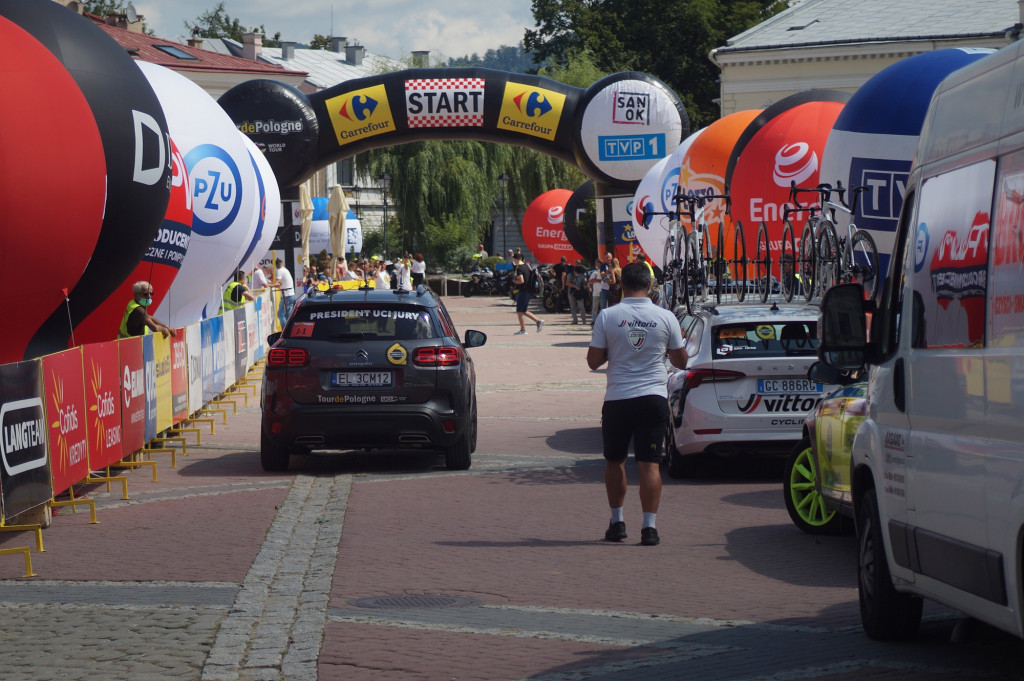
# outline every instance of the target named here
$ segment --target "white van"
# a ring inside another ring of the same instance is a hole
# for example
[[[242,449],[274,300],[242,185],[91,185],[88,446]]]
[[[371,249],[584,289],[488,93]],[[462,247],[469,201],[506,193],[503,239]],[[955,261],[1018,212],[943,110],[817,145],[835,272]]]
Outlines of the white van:
[[[1024,43],[1017,43],[949,75],[936,90],[924,124],[899,221],[889,274],[876,310],[855,284],[829,290],[822,304],[821,354],[834,368],[854,368],[864,361],[869,366],[868,415],[856,434],[852,448],[851,479],[859,542],[859,589],[863,627],[873,639],[914,636],[920,623],[922,597],[937,601],[1024,638],[1024,582],[1022,560],[1024,529]]]

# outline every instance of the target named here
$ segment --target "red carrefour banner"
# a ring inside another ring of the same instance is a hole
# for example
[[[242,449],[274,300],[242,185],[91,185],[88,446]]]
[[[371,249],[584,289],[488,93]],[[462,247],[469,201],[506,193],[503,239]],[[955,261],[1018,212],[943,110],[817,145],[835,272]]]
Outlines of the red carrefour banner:
[[[83,378],[83,354],[80,347],[42,357],[45,409],[49,433],[48,444],[53,490],[55,495],[66,490],[89,475],[89,469],[85,388]]]
[[[122,439],[118,349],[116,340],[102,343],[88,344],[82,347],[85,384],[86,407],[88,414],[86,418],[89,451],[88,456],[91,470],[96,470],[123,459],[121,443]]]
[[[544,193],[534,199],[525,211],[522,224],[522,232],[525,243],[539,263],[558,263],[563,255],[570,263],[583,257],[573,249],[565,233],[563,222],[565,206],[573,192],[566,189],[555,189]]]
[[[184,328],[178,328],[175,337],[170,338],[171,366],[171,394],[173,423],[178,424],[185,420],[189,415],[188,394],[188,378],[187,371],[188,359],[186,341],[186,333]]]
[[[121,380],[121,408],[122,454],[127,455],[143,447],[145,443],[146,410],[143,341],[142,336],[117,340],[118,351],[119,373]]]

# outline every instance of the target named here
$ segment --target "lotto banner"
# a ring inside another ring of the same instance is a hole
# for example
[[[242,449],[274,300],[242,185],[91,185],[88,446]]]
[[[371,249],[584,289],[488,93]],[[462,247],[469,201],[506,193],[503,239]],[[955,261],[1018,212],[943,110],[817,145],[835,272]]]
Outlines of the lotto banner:
[[[7,519],[47,502],[53,497],[48,466],[45,417],[41,381],[42,368],[40,359],[0,365],[0,457],[2,464],[0,471],[0,517]]]
[[[122,459],[121,400],[120,396],[118,342],[112,341],[102,343],[88,344],[82,347],[85,382],[85,391],[88,414],[86,418],[89,466],[91,470],[97,470]]]
[[[133,337],[117,341],[118,351],[119,374],[122,378],[121,399],[122,454],[127,455],[142,448],[146,441],[146,400],[143,337]]]
[[[168,428],[172,425],[172,392],[171,359],[170,349],[172,340],[169,336],[165,339],[162,334],[153,334],[153,361],[155,396],[155,432],[153,436],[147,437],[147,442]],[[147,390],[150,383],[147,378]]]
[[[83,351],[80,347],[42,357],[46,418],[49,429],[48,447],[54,495],[59,494],[89,475],[86,393],[83,378]]]
[[[201,325],[197,323],[185,327],[184,334],[188,368],[187,373],[188,380],[187,411],[188,415],[194,414],[203,407],[203,378],[202,355],[204,346]]]
[[[172,424],[177,424],[187,419],[189,413],[188,394],[189,384],[187,367],[188,363],[185,328],[177,328],[175,337],[169,339],[171,360],[170,386],[171,384],[171,414]]]

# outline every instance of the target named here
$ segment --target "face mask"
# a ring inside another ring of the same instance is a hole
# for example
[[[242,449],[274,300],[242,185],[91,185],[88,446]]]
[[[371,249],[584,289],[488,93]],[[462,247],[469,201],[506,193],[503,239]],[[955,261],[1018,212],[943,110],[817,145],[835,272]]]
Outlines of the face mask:
[[[148,298],[144,299],[141,299],[139,302],[141,306],[147,307],[152,304],[153,301],[152,298]]]

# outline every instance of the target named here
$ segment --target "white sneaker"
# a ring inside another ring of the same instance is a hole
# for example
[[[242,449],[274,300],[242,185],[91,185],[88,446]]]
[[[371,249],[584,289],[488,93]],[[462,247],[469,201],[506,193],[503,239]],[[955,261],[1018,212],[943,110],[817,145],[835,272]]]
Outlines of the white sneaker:
[[[516,332],[512,335],[527,335],[527,331],[524,329],[521,330]]]

